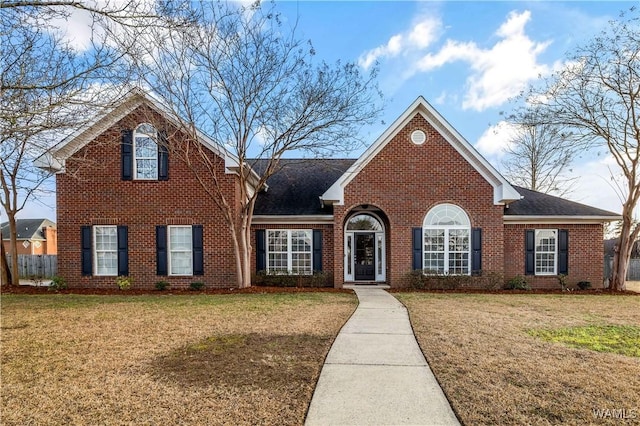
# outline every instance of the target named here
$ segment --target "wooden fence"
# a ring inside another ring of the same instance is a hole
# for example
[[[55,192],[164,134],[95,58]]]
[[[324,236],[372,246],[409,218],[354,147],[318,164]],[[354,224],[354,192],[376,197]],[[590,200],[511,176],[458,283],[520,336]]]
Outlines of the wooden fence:
[[[57,275],[57,255],[18,255],[18,274],[20,278],[51,278]],[[11,255],[7,255],[10,266],[11,264]]]
[[[629,262],[626,280],[629,281],[640,281],[640,258],[632,258]],[[613,263],[613,256],[605,256],[604,261],[604,277],[610,277]]]

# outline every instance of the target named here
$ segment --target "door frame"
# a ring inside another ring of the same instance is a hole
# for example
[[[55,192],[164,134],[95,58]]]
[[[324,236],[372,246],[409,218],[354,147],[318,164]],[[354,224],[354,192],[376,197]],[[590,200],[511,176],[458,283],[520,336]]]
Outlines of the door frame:
[[[372,280],[355,280],[355,234],[360,233],[369,233],[374,234],[374,246],[375,282],[386,282],[386,231],[385,224],[378,215],[371,212],[356,211],[349,215],[344,226],[343,231],[344,275],[344,282],[369,282]],[[366,230],[348,230],[346,229],[349,218],[358,214],[366,214],[371,216],[379,222],[382,228],[380,231]]]

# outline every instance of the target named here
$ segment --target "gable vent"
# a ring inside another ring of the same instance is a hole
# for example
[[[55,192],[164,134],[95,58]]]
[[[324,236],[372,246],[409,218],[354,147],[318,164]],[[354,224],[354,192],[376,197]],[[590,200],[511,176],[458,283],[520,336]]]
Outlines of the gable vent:
[[[411,141],[416,145],[420,145],[424,144],[427,138],[425,132],[421,130],[416,130],[412,132],[411,137]]]

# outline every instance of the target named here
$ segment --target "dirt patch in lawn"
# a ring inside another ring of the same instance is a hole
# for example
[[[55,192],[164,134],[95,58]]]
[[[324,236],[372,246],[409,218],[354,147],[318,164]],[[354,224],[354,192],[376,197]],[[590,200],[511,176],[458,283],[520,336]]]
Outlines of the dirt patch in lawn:
[[[457,414],[466,425],[525,424],[540,425],[566,423],[571,424],[619,424],[620,420],[611,416],[625,414],[627,421],[638,422],[640,418],[640,358],[571,347],[561,343],[549,342],[528,334],[528,330],[599,325],[637,326],[640,322],[640,299],[635,297],[558,295],[492,295],[405,293],[396,295],[408,307],[412,324],[422,350]]]
[[[0,369],[2,380],[0,423],[4,425],[147,424],[215,425],[222,424],[302,424],[325,357],[335,336],[356,307],[356,297],[342,293],[293,293],[180,296],[99,296],[48,294],[42,295],[1,295]]]
[[[258,388],[280,393],[286,393],[294,399],[305,399],[304,390],[316,383],[308,383],[315,378],[318,363],[332,339],[327,336],[301,335],[263,335],[252,333],[209,337],[176,350],[160,357],[152,364],[152,374],[158,380],[187,386],[206,387],[210,386]],[[302,395],[297,394],[302,390]]]

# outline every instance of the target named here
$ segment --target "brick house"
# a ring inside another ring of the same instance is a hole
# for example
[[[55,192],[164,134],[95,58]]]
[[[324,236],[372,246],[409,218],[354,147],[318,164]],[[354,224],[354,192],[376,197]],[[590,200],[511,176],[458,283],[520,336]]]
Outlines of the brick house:
[[[280,169],[259,192],[252,224],[253,270],[304,275],[322,270],[336,288],[346,283],[384,283],[396,288],[406,284],[407,275],[416,269],[443,274],[475,274],[495,272],[507,278],[524,274],[533,287],[556,287],[558,274],[567,274],[570,284],[585,280],[601,287],[603,279],[602,245],[604,223],[621,218],[616,214],[510,185],[433,107],[420,97],[357,159],[282,160]],[[116,275],[131,275],[137,286],[153,287],[156,281],[168,281],[173,286],[186,286],[193,281],[204,281],[208,287],[230,287],[235,280],[235,267],[228,230],[216,205],[206,196],[188,168],[153,139],[164,137],[169,147],[181,137],[180,132],[165,132],[173,125],[160,104],[137,91],[108,113],[61,142],[54,151],[41,158],[40,166],[57,171],[57,218],[60,247],[59,272],[71,286],[95,287],[113,286]],[[207,149],[232,206],[238,198],[237,161],[216,143],[200,133],[197,142]],[[263,163],[257,160],[252,171],[258,174]]]
[[[53,255],[57,254],[57,231],[56,224],[47,219],[16,219],[17,241],[17,247],[18,255]],[[0,226],[5,252],[11,254],[10,243],[10,237],[9,222],[3,222]]]

